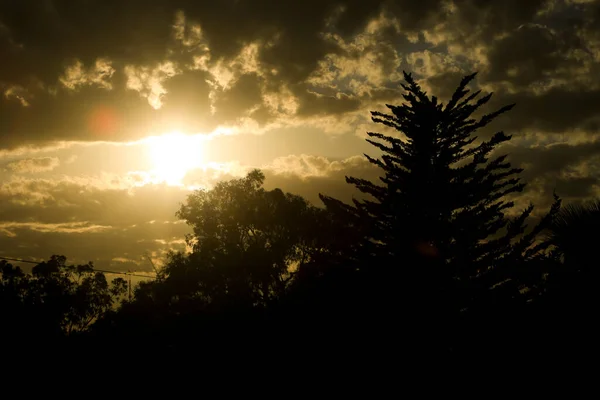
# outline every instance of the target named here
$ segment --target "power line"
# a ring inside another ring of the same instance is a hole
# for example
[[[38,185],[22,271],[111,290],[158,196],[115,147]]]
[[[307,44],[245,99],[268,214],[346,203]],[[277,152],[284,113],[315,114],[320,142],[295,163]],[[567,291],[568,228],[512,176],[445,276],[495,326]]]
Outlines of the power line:
[[[147,278],[152,279],[156,279],[156,277],[154,276],[150,276],[137,274],[129,272],[122,272],[107,270],[98,269],[94,268],[93,270],[97,272],[100,272],[113,274],[133,276]],[[4,257],[0,256],[0,260],[2,260],[20,262],[35,264],[40,264],[41,262],[29,260],[27,260],[15,258]]]
[[[18,259],[14,258],[2,257],[0,255],[0,259],[2,260],[13,261],[29,263],[39,264],[40,262],[29,260]]]

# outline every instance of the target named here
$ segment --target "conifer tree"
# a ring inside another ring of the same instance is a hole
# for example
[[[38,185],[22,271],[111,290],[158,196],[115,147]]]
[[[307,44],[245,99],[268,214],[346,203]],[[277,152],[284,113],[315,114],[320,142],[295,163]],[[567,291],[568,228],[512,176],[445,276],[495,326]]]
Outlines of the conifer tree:
[[[532,204],[516,217],[510,218],[506,212],[515,205],[507,196],[522,191],[526,185],[518,178],[523,169],[511,167],[506,154],[497,155],[490,160],[490,155],[497,146],[510,140],[511,136],[499,131],[487,140],[478,141],[474,133],[487,125],[497,117],[513,108],[514,103],[477,119],[471,116],[489,101],[492,93],[479,98],[480,90],[470,94],[467,86],[477,74],[465,76],[447,104],[440,103],[436,97],[429,97],[408,73],[404,73],[405,104],[387,106],[391,113],[371,112],[373,121],[395,129],[403,135],[395,136],[369,132],[367,141],[383,153],[379,158],[366,155],[369,162],[382,170],[381,184],[348,176],[346,180],[369,198],[361,201],[355,200],[352,207],[332,198],[321,196],[327,207],[335,213],[344,212],[355,221],[366,221],[367,226],[362,250],[368,248],[369,264],[382,263],[392,267],[405,279],[419,279],[436,290],[452,282],[488,289],[496,284],[510,282],[511,292],[522,290],[523,282],[515,279],[523,262],[539,255],[547,243],[536,243],[537,235],[546,225],[559,207],[559,199],[537,226],[526,231],[526,222],[533,209]]]

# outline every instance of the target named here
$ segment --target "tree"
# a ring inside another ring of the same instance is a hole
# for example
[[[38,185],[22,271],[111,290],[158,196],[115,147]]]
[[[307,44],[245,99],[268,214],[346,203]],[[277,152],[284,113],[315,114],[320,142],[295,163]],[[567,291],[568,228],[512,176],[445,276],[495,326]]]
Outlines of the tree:
[[[600,243],[597,232],[600,227],[600,200],[597,199],[578,204],[570,204],[563,208],[554,218],[547,235],[548,242],[555,247],[555,255],[563,262],[553,278],[553,284],[552,288],[561,299],[561,303],[571,302],[581,309],[596,303],[596,283],[599,276],[597,247]]]
[[[5,326],[4,335],[22,338],[32,336],[46,338],[54,338],[88,330],[92,323],[111,310],[117,299],[126,292],[127,283],[121,278],[116,278],[110,284],[103,273],[95,271],[91,262],[83,265],[67,265],[66,257],[53,255],[48,261],[42,262],[33,267],[31,274],[24,273],[19,267],[15,267],[4,260],[0,261],[0,298]]]
[[[219,183],[211,190],[199,190],[190,195],[177,213],[178,217],[186,221],[193,229],[193,234],[187,236],[187,241],[192,250],[191,255],[172,254],[163,272],[162,283],[174,290],[161,289],[165,301],[175,300],[180,303],[191,301],[200,304],[224,304],[232,302],[249,306],[264,305],[280,297],[285,291],[297,267],[308,262],[313,254],[319,251],[315,222],[323,211],[312,206],[303,198],[276,189],[268,191],[263,188],[264,176],[261,171],[255,170],[243,178]]]
[[[565,264],[578,269],[590,269],[597,264],[597,258],[596,250],[599,243],[596,231],[600,226],[600,199],[596,199],[580,204],[570,204],[563,208],[556,216],[549,230],[549,240],[556,247],[558,252],[564,260]]]
[[[404,73],[405,104],[399,105],[386,105],[392,113],[372,112],[372,120],[399,131],[399,137],[369,132],[367,141],[383,153],[379,159],[366,155],[367,160],[382,170],[381,184],[347,176],[346,181],[370,197],[351,206],[330,197],[320,196],[329,210],[345,210],[350,219],[363,221],[365,239],[362,254],[373,265],[373,257],[388,268],[387,273],[399,291],[407,293],[417,303],[432,302],[435,310],[462,296],[455,309],[472,307],[483,298],[479,295],[507,290],[506,298],[515,298],[524,288],[524,282],[517,279],[523,263],[540,255],[548,244],[536,242],[536,238],[557,211],[560,204],[558,199],[540,224],[526,232],[526,221],[533,209],[533,204],[514,218],[506,214],[515,205],[507,196],[523,191],[524,185],[519,179],[520,168],[512,168],[505,153],[490,160],[490,155],[497,146],[510,140],[511,136],[498,132],[486,140],[480,141],[472,134],[514,107],[510,104],[478,119],[471,116],[490,100],[492,93],[477,99],[481,91],[470,94],[466,87],[477,74],[465,76],[446,105],[427,95],[409,74]],[[448,292],[449,288],[460,288],[452,296]]]
[[[220,182],[211,190],[198,190],[188,196],[176,215],[190,225],[193,232],[186,237],[190,253],[172,252],[168,256],[164,267],[160,269],[156,280],[140,284],[136,290],[134,301],[123,305],[118,312],[96,325],[96,332],[111,343],[133,340],[154,346],[156,350],[189,354],[198,350],[205,359],[209,352],[219,358],[242,350],[276,348],[274,342],[290,340],[286,334],[275,338],[272,333],[284,331],[280,318],[285,312],[284,299],[300,266],[311,264],[330,251],[326,241],[330,227],[324,209],[314,207],[301,197],[284,192],[279,189],[267,190],[263,188],[264,174],[256,169],[243,178]]]

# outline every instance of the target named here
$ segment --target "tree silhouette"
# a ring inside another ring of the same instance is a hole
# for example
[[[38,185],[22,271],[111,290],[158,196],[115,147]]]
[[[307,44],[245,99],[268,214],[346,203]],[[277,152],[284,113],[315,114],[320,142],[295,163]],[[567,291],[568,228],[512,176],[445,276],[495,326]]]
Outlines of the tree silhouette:
[[[31,274],[24,273],[19,267],[15,267],[4,260],[0,261],[0,297],[6,326],[11,328],[3,330],[4,334],[12,335],[57,337],[85,331],[100,317],[111,310],[118,298],[126,292],[126,282],[121,278],[114,279],[110,284],[103,273],[94,271],[92,264],[76,265],[67,265],[66,257],[53,255],[48,261],[42,262],[33,267]]]
[[[564,263],[575,268],[590,269],[593,265],[597,264],[597,256],[598,236],[595,231],[600,227],[600,200],[596,199],[582,204],[570,204],[563,208],[556,216],[550,228],[549,235],[549,239],[552,244],[556,246],[558,252],[564,259]]]
[[[35,360],[39,362],[50,362],[55,366],[62,360],[74,363],[81,361],[90,354],[86,352],[92,342],[88,342],[87,334],[96,322],[112,312],[120,299],[126,293],[127,283],[121,278],[116,278],[109,283],[103,273],[94,271],[92,263],[80,265],[68,265],[65,256],[55,256],[34,266],[31,273],[27,273],[4,260],[0,260],[0,326],[0,341],[5,367],[10,362],[22,362],[29,365]]]
[[[392,113],[371,112],[373,121],[395,129],[400,135],[387,135],[369,132],[367,141],[383,153],[379,159],[366,155],[368,161],[382,170],[381,184],[353,177],[345,179],[369,198],[348,205],[328,196],[320,195],[330,212],[345,215],[354,227],[360,227],[365,238],[353,253],[363,260],[364,271],[370,271],[370,281],[378,281],[375,292],[387,294],[387,299],[400,307],[396,309],[421,321],[412,325],[429,326],[422,320],[444,320],[451,314],[480,309],[489,310],[489,304],[525,302],[542,278],[542,272],[533,267],[534,261],[542,259],[549,244],[539,240],[538,236],[561,206],[558,197],[551,209],[535,227],[527,229],[526,222],[533,210],[533,204],[513,218],[506,213],[515,205],[507,196],[523,191],[524,185],[519,178],[521,168],[512,168],[505,154],[490,157],[496,147],[512,138],[499,131],[486,140],[478,140],[474,133],[515,106],[508,105],[478,119],[471,116],[489,101],[492,93],[479,98],[480,91],[470,94],[467,87],[476,74],[465,76],[446,105],[433,96],[429,98],[409,73],[404,73],[405,104],[387,106]]]
[[[177,213],[178,217],[186,221],[193,229],[193,234],[187,236],[187,242],[192,250],[190,255],[172,253],[157,282],[147,285],[146,296],[160,297],[162,302],[184,304],[192,303],[198,306],[233,303],[251,307],[259,305],[263,306],[283,295],[299,265],[306,264],[324,248],[319,243],[318,230],[315,224],[323,210],[312,206],[302,198],[276,189],[268,191],[263,188],[264,176],[261,171],[255,170],[243,178],[219,183],[211,190],[199,190],[190,195]]]
[[[176,215],[189,224],[194,232],[186,237],[190,253],[170,253],[156,280],[140,284],[136,290],[134,302],[123,305],[120,311],[97,326],[102,335],[109,335],[116,341],[134,339],[152,345],[164,351],[187,352],[202,348],[204,356],[211,352],[225,351],[216,342],[228,349],[243,347],[242,342],[249,349],[266,340],[271,347],[278,339],[267,334],[267,328],[279,312],[295,275],[300,266],[315,263],[330,252],[327,242],[332,225],[325,216],[326,210],[311,205],[301,197],[284,192],[279,189],[267,190],[263,188],[264,174],[255,169],[243,178],[220,182],[211,190],[199,190],[189,195]],[[210,349],[205,348],[206,343],[212,343],[214,347]],[[278,330],[284,329],[279,323]]]
[[[571,313],[577,310],[584,314],[597,304],[596,287],[599,275],[597,247],[599,243],[597,231],[600,227],[600,200],[597,199],[578,204],[570,204],[563,208],[555,217],[550,227],[547,237],[549,243],[555,247],[555,256],[562,262],[555,264],[555,272],[552,277],[551,285],[552,293],[557,296],[561,305]]]

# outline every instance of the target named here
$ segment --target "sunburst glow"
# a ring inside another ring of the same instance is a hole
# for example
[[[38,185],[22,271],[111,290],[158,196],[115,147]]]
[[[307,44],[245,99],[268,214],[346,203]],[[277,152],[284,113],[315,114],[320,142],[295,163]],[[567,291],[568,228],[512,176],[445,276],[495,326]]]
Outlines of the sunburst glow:
[[[150,137],[146,141],[153,166],[152,173],[158,180],[171,185],[181,185],[184,177],[188,171],[202,166],[205,162],[203,143],[204,139],[202,135],[185,135],[179,132],[172,132],[165,135]]]

